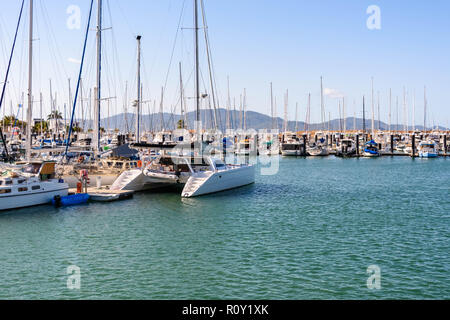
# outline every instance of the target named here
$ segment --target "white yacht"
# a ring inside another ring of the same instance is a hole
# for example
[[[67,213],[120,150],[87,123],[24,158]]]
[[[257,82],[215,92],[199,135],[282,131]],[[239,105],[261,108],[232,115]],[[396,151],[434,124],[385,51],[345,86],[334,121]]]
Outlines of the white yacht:
[[[426,140],[428,141],[423,141],[419,143],[418,149],[419,157],[424,158],[434,158],[438,157],[438,148],[436,143],[432,140]]]
[[[292,133],[285,133],[284,137],[284,141],[281,145],[281,154],[284,156],[299,156],[303,155],[303,145],[298,139],[296,134]]]
[[[328,149],[325,145],[314,143],[308,147],[307,150],[307,154],[310,156],[328,156],[329,154]]]
[[[17,167],[4,167],[1,169],[2,173],[0,180],[0,210],[4,210],[13,209],[51,203],[55,196],[67,196],[69,187],[62,179],[57,179],[55,175],[55,162],[30,162]]]
[[[186,198],[199,196],[218,192],[236,188],[255,183],[255,170],[253,165],[232,165],[226,164],[220,159],[209,157],[204,158],[209,164],[209,169],[205,170],[196,170],[188,163],[191,174],[182,191],[182,197]]]

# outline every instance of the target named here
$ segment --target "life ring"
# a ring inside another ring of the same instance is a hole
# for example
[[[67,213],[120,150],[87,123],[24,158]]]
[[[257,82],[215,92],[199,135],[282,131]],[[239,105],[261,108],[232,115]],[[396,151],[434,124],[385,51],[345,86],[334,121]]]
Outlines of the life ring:
[[[84,157],[82,156],[81,155],[78,159],[78,163],[80,163],[84,162]]]
[[[138,160],[137,163],[138,168],[142,168],[142,161],[140,160]]]

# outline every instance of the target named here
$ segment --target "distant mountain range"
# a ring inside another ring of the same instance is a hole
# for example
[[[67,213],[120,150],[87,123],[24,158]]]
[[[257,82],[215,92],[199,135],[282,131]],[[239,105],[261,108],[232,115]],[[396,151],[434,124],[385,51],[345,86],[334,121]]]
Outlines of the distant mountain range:
[[[145,114],[141,116],[141,130],[172,130],[177,127],[177,123],[181,118],[180,114],[158,113],[153,114]],[[104,128],[134,131],[135,123],[135,114],[131,113],[123,114],[124,113],[101,119],[101,126]],[[245,116],[247,129],[273,129],[272,117],[255,111],[247,111]],[[308,130],[328,130],[328,124],[331,131],[332,130],[344,129],[344,120],[334,119],[329,122],[308,124]],[[204,129],[213,127],[214,121],[214,111],[206,110],[201,110],[200,118]],[[355,125],[357,130],[363,129],[363,119],[359,118],[349,117],[345,119],[345,126],[347,130],[353,130]],[[226,109],[221,108],[217,110],[217,119],[218,127],[223,130],[226,126]],[[230,111],[230,121],[232,128],[240,128],[241,122],[240,112],[236,111]],[[300,132],[305,129],[305,121],[288,121],[288,131],[294,131],[296,127]],[[194,111],[187,114],[187,124],[189,129],[194,128],[194,123],[196,116]],[[279,117],[274,120],[274,127],[282,131],[284,130],[284,120]],[[388,125],[384,122],[375,120],[375,129],[388,130]],[[403,124],[391,124],[391,130],[403,130]],[[371,130],[371,119],[365,119],[365,126],[367,130]],[[86,121],[86,128],[92,127],[92,121]],[[424,126],[416,125],[414,129],[422,130]],[[448,129],[439,125],[439,130],[448,130]],[[412,130],[411,125],[407,130]]]

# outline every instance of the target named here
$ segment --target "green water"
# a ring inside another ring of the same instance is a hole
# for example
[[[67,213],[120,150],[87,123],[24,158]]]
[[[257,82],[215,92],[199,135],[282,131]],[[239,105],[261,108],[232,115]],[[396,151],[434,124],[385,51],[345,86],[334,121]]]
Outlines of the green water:
[[[0,299],[253,299],[450,299],[450,159],[412,159],[408,157],[369,159],[339,159],[330,157],[321,159],[280,158],[278,175],[270,176],[257,175],[256,185],[213,195],[191,199],[181,199],[179,194],[169,192],[136,194],[133,200],[108,204],[91,204],[83,206],[57,209],[45,206],[0,213]],[[366,286],[368,265],[378,265],[381,271],[381,290],[371,290]],[[81,289],[67,289],[67,269],[71,264],[81,268]]]

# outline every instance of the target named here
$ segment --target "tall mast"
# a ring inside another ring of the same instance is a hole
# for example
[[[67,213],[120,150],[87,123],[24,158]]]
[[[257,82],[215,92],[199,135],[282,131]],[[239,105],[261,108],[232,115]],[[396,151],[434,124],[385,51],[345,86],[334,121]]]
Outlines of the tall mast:
[[[392,104],[392,89],[390,89],[389,94],[389,132],[391,132],[391,120]]]
[[[183,94],[183,88],[182,71],[182,67],[181,62],[179,62],[179,66],[180,84],[180,101],[181,117],[182,125],[183,125],[181,129],[183,129],[186,127],[186,123],[184,123],[184,111],[185,113],[183,106],[184,99]]]
[[[346,131],[346,120],[345,105],[345,98],[343,98],[343,108],[342,112],[343,116],[343,130],[345,134]]]
[[[298,102],[296,102],[295,117],[295,131],[297,134],[298,130]]]
[[[377,91],[377,96],[378,112],[378,130],[382,129],[381,128],[380,123],[380,93],[381,92]]]
[[[404,130],[402,131],[407,131],[407,121],[406,102],[406,90],[404,86],[403,89],[403,128]]]
[[[43,131],[43,119],[42,112],[43,100],[43,96],[41,91],[40,94],[40,134],[42,137]]]
[[[415,131],[415,106],[416,102],[415,97],[415,89],[413,92],[413,110],[412,121],[413,131]]]
[[[373,76],[372,79],[372,102],[371,100],[372,108],[372,120],[371,125],[372,129],[371,127],[372,133],[372,140],[374,137],[374,85]]]
[[[399,131],[399,100],[397,95],[396,97],[396,123],[397,121],[396,127],[396,131]]]
[[[426,120],[427,110],[426,111],[427,107],[426,91],[426,87],[424,87],[424,131],[426,131],[426,122],[427,118]]]
[[[321,91],[321,117],[322,129],[324,129],[325,123],[325,115],[324,106],[323,89],[323,78],[321,75],[320,79],[321,85],[320,93]]]
[[[127,114],[128,110],[127,106],[128,100],[128,83],[126,80],[125,87],[124,104],[124,113],[125,129],[125,133],[129,134],[128,120],[128,116]]]
[[[97,46],[97,60],[96,81],[95,96],[94,119],[94,145],[95,151],[100,152],[100,123],[101,119],[100,115],[101,107],[101,48],[102,19],[102,0],[98,0],[97,32],[96,34]]]
[[[230,110],[231,106],[230,91],[229,76],[227,76],[227,103],[226,120],[226,129],[230,129]]]
[[[365,114],[365,96],[363,96],[363,133],[367,132],[366,131],[366,127]]]
[[[32,145],[31,136],[32,112],[32,73],[33,43],[32,45],[33,39],[33,0],[30,0],[30,11],[29,34],[29,57],[28,87],[28,99],[27,122],[27,126],[26,137],[27,141],[26,152],[26,158],[29,162],[31,159],[31,149]]]
[[[243,105],[243,120],[244,130],[247,130],[246,115],[246,89],[244,88]]]
[[[273,96],[273,92],[272,81],[270,84],[270,88],[271,104],[271,109],[272,125],[272,129],[276,129],[273,127],[275,127],[274,122],[274,105]]]
[[[284,104],[284,132],[286,133],[288,130],[288,122],[287,118],[288,108],[288,90],[287,90],[285,95]]]
[[[194,26],[195,32],[195,84],[196,92],[195,96],[196,104],[196,112],[197,130],[199,129],[198,127],[200,120],[200,98],[199,77],[199,50],[198,41],[199,43],[198,34],[198,0],[194,0],[194,14],[195,28]]]
[[[137,93],[136,114],[136,123],[135,127],[136,131],[136,136],[135,140],[138,144],[140,141],[140,120],[141,98],[141,36],[139,35],[136,37],[137,41],[137,54],[138,52],[137,61]]]
[[[84,115],[84,108],[83,91],[83,85],[81,77],[80,79],[80,97],[79,101],[81,108],[80,107],[81,113],[81,127],[83,133],[84,131],[84,126],[85,122]]]

